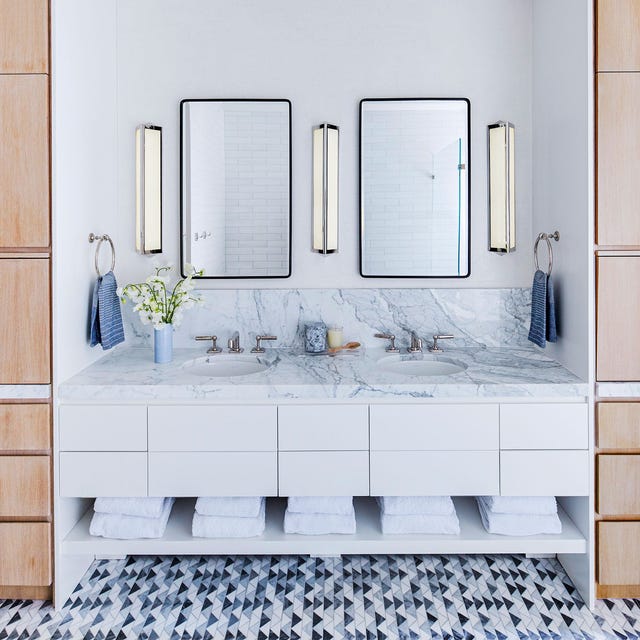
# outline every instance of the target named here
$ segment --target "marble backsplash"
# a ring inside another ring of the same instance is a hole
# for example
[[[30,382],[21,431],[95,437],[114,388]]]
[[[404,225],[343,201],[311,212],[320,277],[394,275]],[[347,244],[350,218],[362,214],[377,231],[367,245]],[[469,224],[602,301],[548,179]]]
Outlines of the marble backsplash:
[[[530,312],[530,290],[525,288],[505,289],[298,289],[202,290],[204,305],[186,312],[182,324],[174,333],[174,347],[195,346],[194,336],[216,334],[222,347],[234,330],[239,330],[241,345],[246,348],[253,346],[256,334],[274,334],[279,340],[266,346],[302,348],[304,324],[315,321],[343,326],[345,341],[356,340],[368,347],[383,343],[372,335],[380,331],[395,333],[399,346],[407,346],[411,329],[427,341],[436,333],[454,334],[455,338],[449,346],[523,347],[532,345],[527,340]],[[132,303],[122,306],[127,346],[151,345],[153,328],[142,324],[138,316],[132,312]]]

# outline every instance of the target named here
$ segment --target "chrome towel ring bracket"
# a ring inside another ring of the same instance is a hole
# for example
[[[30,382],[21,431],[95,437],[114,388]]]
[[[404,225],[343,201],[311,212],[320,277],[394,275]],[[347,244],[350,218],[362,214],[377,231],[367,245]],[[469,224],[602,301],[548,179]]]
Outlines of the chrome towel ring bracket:
[[[101,245],[105,240],[109,243],[112,257],[110,271],[113,271],[115,266],[115,250],[113,242],[108,234],[100,235],[90,233],[88,239],[89,243],[98,242],[95,253],[94,262],[96,272],[99,278],[106,274],[100,272],[99,263],[99,257]]]
[[[549,234],[543,233],[538,234],[534,246],[534,258],[536,270],[539,270],[538,249],[540,241],[545,240],[547,245],[548,253],[548,260],[547,277],[551,274],[553,266],[553,253],[551,239],[559,241],[560,237],[559,230]]]

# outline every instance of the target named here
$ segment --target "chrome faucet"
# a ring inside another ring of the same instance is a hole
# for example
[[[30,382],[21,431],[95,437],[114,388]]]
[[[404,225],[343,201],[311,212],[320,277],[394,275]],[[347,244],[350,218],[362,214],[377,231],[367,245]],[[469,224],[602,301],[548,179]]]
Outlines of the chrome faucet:
[[[451,339],[455,336],[447,334],[448,335],[433,335],[433,345],[429,347],[429,351],[433,353],[442,353],[443,349],[438,346],[438,340]]]
[[[411,333],[410,346],[406,348],[408,353],[422,353],[422,339],[418,337],[416,333],[412,331]]]
[[[234,353],[241,353],[245,350],[240,347],[239,336],[239,332],[235,331],[229,339],[228,342],[228,348],[229,352]]]

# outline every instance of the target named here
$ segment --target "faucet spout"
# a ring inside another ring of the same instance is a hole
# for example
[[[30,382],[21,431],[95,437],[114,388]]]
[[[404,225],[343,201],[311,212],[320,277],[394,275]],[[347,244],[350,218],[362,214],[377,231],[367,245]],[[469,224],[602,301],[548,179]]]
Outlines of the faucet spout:
[[[229,352],[234,353],[241,353],[245,350],[240,347],[239,331],[234,331],[232,335],[228,341],[228,346]]]

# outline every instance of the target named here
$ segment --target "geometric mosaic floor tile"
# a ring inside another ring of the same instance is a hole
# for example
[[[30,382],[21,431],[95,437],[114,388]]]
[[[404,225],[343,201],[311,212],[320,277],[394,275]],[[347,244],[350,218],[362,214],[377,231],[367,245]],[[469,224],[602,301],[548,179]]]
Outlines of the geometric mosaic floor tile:
[[[588,610],[557,559],[529,559],[519,556],[344,556],[340,558],[310,558],[305,556],[169,557],[131,557],[121,560],[99,560],[92,565],[62,609],[56,613],[48,603],[25,601],[0,601],[0,640],[46,639],[51,640],[180,640],[328,640],[332,639],[363,640],[519,640],[610,639],[640,638],[640,600],[599,601],[594,612]]]

